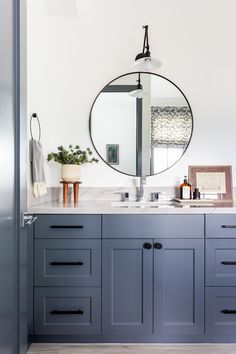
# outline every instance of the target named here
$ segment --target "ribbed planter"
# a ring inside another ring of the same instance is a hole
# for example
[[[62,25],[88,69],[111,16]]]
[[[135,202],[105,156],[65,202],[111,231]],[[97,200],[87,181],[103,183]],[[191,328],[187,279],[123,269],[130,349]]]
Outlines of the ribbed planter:
[[[76,182],[80,180],[80,171],[81,173],[80,167],[81,169],[80,165],[66,164],[64,165],[62,165],[61,173],[61,177],[63,181],[68,182]]]

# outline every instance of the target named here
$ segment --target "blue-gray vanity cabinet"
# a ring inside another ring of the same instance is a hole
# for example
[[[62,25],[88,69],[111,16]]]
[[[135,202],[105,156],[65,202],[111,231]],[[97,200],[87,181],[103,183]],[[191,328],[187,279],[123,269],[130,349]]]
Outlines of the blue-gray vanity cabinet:
[[[204,240],[198,239],[156,239],[153,245],[159,248],[154,249],[154,333],[158,335],[195,335],[204,333]]]
[[[204,215],[176,215],[171,215],[103,215],[103,230],[102,237],[105,238],[204,238]]]
[[[34,334],[39,335],[74,335],[97,334],[101,333],[101,288],[97,287],[64,288],[60,287],[35,287],[34,302]]]
[[[102,263],[103,267],[102,310],[102,324],[103,334],[124,335],[145,335],[152,333],[152,310],[153,288],[153,252],[152,247],[148,248],[152,243],[153,239],[107,239],[103,241],[103,258]]]
[[[180,340],[204,333],[204,215],[40,215],[35,225],[34,252],[35,256],[34,299],[34,335],[80,335],[101,334],[101,340],[107,339],[128,341],[132,338],[161,341],[170,338]]]
[[[228,336],[231,340],[235,341],[236,325],[236,287],[206,287],[206,335],[213,335],[216,337]]]
[[[101,241],[97,239],[35,239],[34,246],[34,286],[101,286]]]
[[[35,224],[35,238],[66,238],[101,238],[101,215],[66,215],[39,215],[36,223]]]

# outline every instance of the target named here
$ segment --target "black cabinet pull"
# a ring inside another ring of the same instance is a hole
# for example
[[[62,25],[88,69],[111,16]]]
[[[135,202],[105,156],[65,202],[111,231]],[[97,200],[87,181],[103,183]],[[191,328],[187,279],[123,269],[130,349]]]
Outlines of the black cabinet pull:
[[[163,247],[161,243],[156,242],[155,244],[154,242],[154,248],[157,249],[162,249],[162,247]]]
[[[50,228],[55,229],[82,229],[85,227],[82,225],[51,225]]]
[[[146,249],[151,249],[152,248],[152,244],[147,242],[146,242],[143,244],[143,248]]]
[[[222,261],[221,264],[226,265],[236,265],[236,261]]]
[[[53,266],[65,266],[63,265],[68,266],[76,265],[81,266],[85,263],[81,262],[77,261],[79,262],[64,262],[54,261],[49,263]]]
[[[75,310],[55,310],[57,309],[53,310],[50,312],[52,316],[53,315],[80,315],[84,314],[84,311],[80,310],[81,309]]]
[[[227,309],[220,311],[225,314],[236,314],[236,310],[230,310]]]
[[[222,228],[236,228],[236,225],[221,225]]]

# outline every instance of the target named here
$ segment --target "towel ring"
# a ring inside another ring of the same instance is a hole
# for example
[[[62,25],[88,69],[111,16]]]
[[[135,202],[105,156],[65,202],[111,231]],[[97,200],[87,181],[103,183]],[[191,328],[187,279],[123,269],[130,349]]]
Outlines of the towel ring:
[[[32,113],[30,120],[30,134],[32,139],[34,139],[32,131],[32,121],[34,117],[37,121],[38,125],[38,139],[40,142],[41,136],[41,127],[39,119],[37,115],[37,113]]]

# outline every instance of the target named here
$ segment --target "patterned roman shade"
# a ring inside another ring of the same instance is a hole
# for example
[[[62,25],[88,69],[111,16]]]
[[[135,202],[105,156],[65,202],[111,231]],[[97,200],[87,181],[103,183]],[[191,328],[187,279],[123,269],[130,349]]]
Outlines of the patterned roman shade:
[[[192,115],[189,107],[185,106],[181,107],[177,107],[171,106],[162,107],[152,106],[151,109],[151,147],[154,148],[160,147],[165,148],[184,148],[188,145],[192,130]]]

